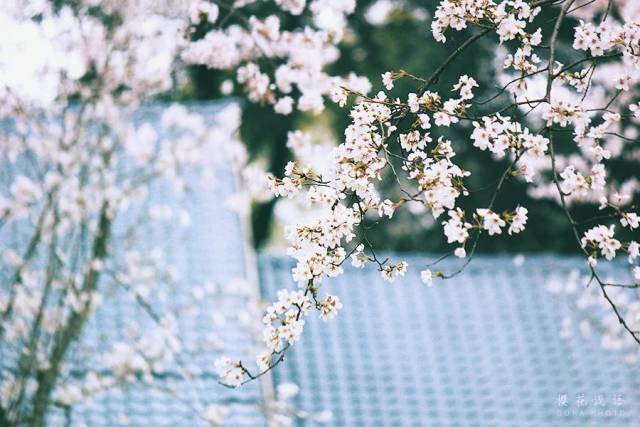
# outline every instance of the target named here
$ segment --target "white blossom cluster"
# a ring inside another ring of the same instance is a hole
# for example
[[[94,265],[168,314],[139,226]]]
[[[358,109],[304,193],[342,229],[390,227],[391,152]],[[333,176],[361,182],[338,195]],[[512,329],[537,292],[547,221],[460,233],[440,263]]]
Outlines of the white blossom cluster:
[[[509,234],[523,231],[528,211],[523,207],[499,215],[488,209],[479,209],[473,217],[473,224],[465,222],[463,212],[455,206],[456,200],[466,192],[461,180],[469,174],[453,162],[454,153],[450,142],[440,136],[434,144],[430,134],[432,116],[435,127],[448,127],[466,107],[465,101],[474,98],[471,89],[477,85],[472,78],[464,75],[454,89],[461,96],[442,103],[438,93],[426,92],[419,97],[415,93],[409,94],[406,104],[389,100],[382,91],[375,98],[357,103],[351,111],[352,124],[345,130],[345,141],[333,150],[330,163],[322,172],[290,161],[282,178],[270,177],[273,194],[280,197],[304,197],[310,205],[320,206],[317,218],[290,227],[286,233],[290,244],[288,253],[298,261],[291,274],[302,290],[293,294],[283,291],[276,302],[266,311],[264,335],[268,350],[257,359],[260,372],[266,372],[282,359],[285,352],[298,338],[304,327],[303,317],[313,308],[319,309],[321,318],[331,318],[342,305],[336,296],[328,295],[322,301],[317,296],[324,277],[333,277],[343,272],[342,265],[347,257],[347,246],[356,236],[356,229],[366,214],[392,218],[395,209],[410,201],[419,201],[432,211],[436,218],[446,211],[460,222],[464,233],[455,234],[453,221],[444,222],[449,237],[462,245],[456,253],[464,258],[464,245],[469,235],[467,229],[487,230],[490,235],[501,233],[501,228],[509,224]],[[394,115],[404,109],[416,115],[416,129],[408,133],[398,133],[395,143],[403,150],[402,167],[417,193],[395,202],[381,198],[375,184],[382,179],[382,172],[392,167],[390,157],[393,153],[389,136],[398,130],[392,123]],[[390,282],[405,274],[408,266],[406,262],[389,263],[378,260],[374,253],[366,254],[364,244],[358,243],[350,253],[352,266],[361,267],[368,262],[377,262],[381,277]],[[228,360],[221,380],[228,385],[239,385],[255,376],[239,362]],[[297,140],[303,135],[299,134],[292,139]],[[348,205],[346,200],[356,200]]]
[[[619,326],[619,320],[616,313],[612,311],[608,302],[604,299],[598,286],[590,281],[590,277],[581,275],[579,271],[573,270],[564,277],[554,277],[546,283],[545,288],[568,306],[569,311],[563,319],[560,332],[561,336],[566,339],[574,339],[578,336],[588,339],[598,339],[602,347],[619,353],[627,363],[639,363],[640,352],[637,344],[631,335]],[[640,328],[640,304],[628,291],[623,288],[612,286],[609,289],[609,296],[614,301],[621,315],[630,322],[630,326],[636,329]],[[635,280],[640,282],[640,268],[636,267],[637,271]],[[634,259],[637,258],[637,241]]]
[[[503,87],[498,95],[507,90],[514,98],[514,105],[528,116],[527,122],[540,126],[541,131],[531,132],[520,128],[522,120],[509,130],[513,118],[504,118],[503,110],[474,121],[473,144],[482,150],[490,150],[496,158],[502,158],[510,140],[521,139],[516,145],[526,148],[520,156],[513,156],[518,175],[531,184],[530,195],[555,199],[567,210],[572,203],[583,202],[600,203],[600,209],[609,213],[608,217],[619,222],[618,229],[612,222],[581,228],[568,210],[571,225],[580,236],[579,244],[587,257],[593,280],[605,295],[604,304],[615,312],[616,304],[606,297],[608,292],[624,294],[626,289],[635,289],[640,281],[636,241],[628,237],[639,227],[637,207],[631,204],[640,189],[637,175],[613,181],[609,161],[638,158],[637,135],[637,87],[640,69],[638,50],[640,39],[640,11],[634,2],[612,2],[622,20],[618,20],[611,15],[611,2],[593,2],[575,7],[579,3],[570,1],[558,2],[554,30],[545,37],[535,19],[546,2],[502,1],[453,1],[440,2],[432,28],[435,38],[444,42],[446,29],[461,30],[475,25],[481,28],[493,27],[501,43],[516,40],[520,46],[505,48],[502,76]],[[611,286],[602,280],[595,269],[599,259],[613,260],[620,251],[625,252],[632,266],[631,283],[624,286]],[[559,61],[558,31],[574,19],[573,12],[578,18],[572,44],[575,54],[562,56],[566,63]],[[640,334],[634,325],[636,314],[630,313],[627,317],[616,316],[611,324],[627,335],[637,345]],[[565,131],[572,135],[575,148],[571,154],[561,154],[550,151],[552,138]],[[449,227],[450,243],[458,236],[464,236],[468,225],[454,221]],[[500,225],[498,217],[487,217],[493,220],[493,232],[498,232]],[[502,135],[504,122],[511,135]],[[547,47],[540,48],[544,38]],[[579,52],[589,52],[586,57]]]
[[[274,0],[270,11],[263,16],[255,16],[250,8],[252,2],[237,2],[229,6],[219,6],[203,0],[194,4],[195,12],[191,14],[191,30],[195,31],[206,21],[209,30],[203,37],[191,40],[186,45],[181,57],[188,63],[204,65],[213,69],[235,71],[237,82],[243,87],[250,101],[271,105],[278,114],[288,115],[295,109],[306,112],[319,113],[324,109],[324,96],[341,96],[340,87],[344,86],[362,92],[368,92],[370,85],[367,79],[351,74],[344,77],[328,75],[324,69],[339,58],[338,46],[345,37],[346,17],[355,11],[356,0]],[[309,15],[308,24],[292,30],[283,30],[281,21],[287,16]]]

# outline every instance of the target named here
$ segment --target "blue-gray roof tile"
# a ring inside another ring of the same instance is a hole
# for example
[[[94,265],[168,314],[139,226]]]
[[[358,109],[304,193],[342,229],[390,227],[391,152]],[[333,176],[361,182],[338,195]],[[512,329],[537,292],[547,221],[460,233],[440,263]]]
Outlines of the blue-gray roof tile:
[[[358,270],[348,267],[344,275],[326,282],[323,289],[340,297],[344,305],[337,318],[326,323],[312,315],[307,320],[303,336],[284,363],[274,371],[275,382],[291,381],[301,385],[298,405],[318,410],[325,408],[333,411],[334,426],[561,426],[640,426],[640,370],[637,365],[624,364],[619,354],[601,348],[596,340],[564,340],[559,333],[564,307],[543,287],[552,274],[563,275],[584,265],[582,260],[552,256],[529,257],[523,267],[514,266],[510,257],[480,257],[454,279],[437,282],[430,288],[421,283],[417,269],[429,261],[424,258],[409,256],[408,263],[415,268],[392,284],[383,281],[374,269]],[[290,275],[291,262],[283,258],[265,255],[259,258],[262,292],[271,297],[281,287],[294,288]],[[447,261],[442,264],[442,270],[452,271],[456,265]],[[607,406],[603,408],[591,402],[601,397]],[[568,400],[568,407],[558,404],[564,394]],[[581,405],[579,399],[583,393],[589,404]]]

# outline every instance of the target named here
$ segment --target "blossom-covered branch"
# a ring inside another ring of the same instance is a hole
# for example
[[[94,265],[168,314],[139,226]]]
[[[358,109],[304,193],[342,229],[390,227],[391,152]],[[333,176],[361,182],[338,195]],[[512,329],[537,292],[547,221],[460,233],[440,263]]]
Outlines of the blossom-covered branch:
[[[523,233],[529,220],[527,207],[516,205],[499,213],[494,210],[506,180],[518,180],[529,186],[532,197],[556,199],[565,214],[579,250],[585,255],[592,277],[622,328],[616,338],[626,343],[640,343],[639,304],[618,304],[606,289],[612,285],[601,279],[596,267],[600,260],[612,261],[619,251],[626,251],[631,265],[631,282],[616,287],[633,292],[640,281],[637,241],[624,236],[640,227],[636,206],[628,206],[639,188],[636,178],[617,183],[609,173],[615,158],[637,155],[636,129],[640,116],[635,89],[639,76],[640,21],[613,18],[610,3],[587,6],[570,0],[528,2],[521,0],[441,0],[430,27],[435,41],[445,42],[449,33],[466,30],[473,35],[455,49],[431,76],[423,77],[401,70],[382,73],[383,90],[373,96],[346,83],[336,84],[328,93],[341,108],[353,102],[349,115],[352,123],[344,131],[344,140],[331,152],[329,162],[318,169],[302,160],[289,163],[281,178],[270,176],[271,189],[276,197],[301,200],[315,212],[311,219],[288,226],[289,254],[297,260],[292,273],[300,288],[297,292],[283,291],[264,317],[266,351],[257,359],[260,374],[278,365],[303,331],[305,316],[317,309],[323,318],[333,317],[341,305],[336,296],[319,297],[323,281],[342,273],[342,263],[349,257],[356,268],[374,262],[384,279],[392,282],[407,271],[407,262],[379,260],[367,236],[380,220],[391,220],[397,210],[416,204],[428,210],[435,220],[441,219],[442,230],[456,257],[463,258],[461,268],[453,272],[434,271],[437,261],[421,272],[422,280],[430,286],[435,278],[447,279],[460,273],[473,257],[480,237]],[[474,101],[479,84],[470,74],[455,77],[451,95],[430,90],[433,84],[446,74],[451,63],[469,53],[468,47],[478,42],[493,43],[502,58],[497,92],[478,102]],[[461,203],[470,192],[467,182],[473,172],[456,163],[457,150],[468,147],[489,153],[495,160],[508,165],[490,186],[494,190],[488,203],[470,209]],[[226,359],[218,367],[222,382],[234,386],[256,377],[242,362]],[[609,215],[586,222],[598,224],[585,229],[573,216],[571,204],[597,202]],[[395,83],[402,78],[414,82],[415,92],[394,94]],[[559,33],[573,26],[573,44],[560,49]],[[398,195],[386,194],[381,182],[393,181]],[[466,138],[453,140],[449,136],[453,128]],[[239,82],[247,84],[243,69],[239,68]],[[250,96],[257,84],[248,84]],[[562,155],[553,147],[562,143]],[[278,105],[277,97],[265,101]],[[305,139],[292,134],[298,144]],[[260,87],[268,87],[268,76]],[[282,90],[279,81],[273,87]]]

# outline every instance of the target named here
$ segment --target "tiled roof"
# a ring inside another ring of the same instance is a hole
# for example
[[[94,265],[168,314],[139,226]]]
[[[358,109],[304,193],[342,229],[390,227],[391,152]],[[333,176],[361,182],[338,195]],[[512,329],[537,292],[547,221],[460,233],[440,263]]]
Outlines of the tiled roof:
[[[293,348],[287,360],[274,371],[274,382],[291,381],[302,386],[297,405],[310,410],[333,410],[333,426],[515,426],[635,427],[640,425],[640,370],[638,366],[625,364],[619,354],[602,348],[596,340],[563,340],[558,333],[566,308],[543,288],[551,275],[563,276],[573,269],[583,267],[583,260],[553,256],[529,257],[521,267],[514,266],[512,257],[487,257],[475,259],[463,273],[448,281],[435,281],[431,288],[421,283],[418,271],[429,260],[413,256],[407,259],[412,270],[392,284],[383,281],[374,269],[358,270],[348,267],[345,274],[327,281],[324,289],[340,297],[344,305],[337,318],[325,323],[313,315],[308,316],[303,337]],[[285,258],[265,255],[260,258],[259,267],[263,294],[267,299],[282,287],[295,288],[290,276],[291,261]],[[452,271],[458,264],[447,261],[441,264],[443,271]]]

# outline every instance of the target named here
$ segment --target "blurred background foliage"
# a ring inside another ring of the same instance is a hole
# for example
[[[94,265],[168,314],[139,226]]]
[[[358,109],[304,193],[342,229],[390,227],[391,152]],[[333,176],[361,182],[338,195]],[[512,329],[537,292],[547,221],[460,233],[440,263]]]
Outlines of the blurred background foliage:
[[[437,43],[430,34],[430,22],[439,1],[403,1],[387,15],[384,23],[372,23],[368,13],[374,1],[358,1],[357,12],[349,17],[351,31],[345,35],[339,60],[330,67],[330,75],[345,75],[351,72],[368,77],[373,85],[373,94],[382,89],[380,75],[386,71],[404,70],[426,79],[460,44],[477,31],[448,32],[446,44]],[[500,212],[522,204],[530,210],[526,232],[511,236],[504,234],[480,239],[478,252],[505,252],[522,253],[539,251],[565,253],[578,252],[564,213],[554,201],[533,199],[527,195],[527,186],[522,180],[508,177],[498,197],[494,210]],[[341,141],[345,127],[349,124],[348,108],[342,109],[327,101],[327,109],[318,117],[295,112],[288,116],[277,115],[271,106],[243,103],[243,117],[240,133],[252,159],[265,159],[271,172],[280,177],[291,155],[286,145],[287,131],[298,128],[305,130],[320,123],[325,126],[336,141]],[[392,221],[380,222],[368,237],[375,248],[403,252],[446,252],[454,249],[446,241],[439,223],[445,219],[445,215],[434,221],[429,213],[413,213],[403,209],[396,212]],[[496,183],[508,165],[508,161],[497,161],[488,153],[474,149],[469,138],[471,127],[458,124],[445,135],[453,142],[457,153],[456,162],[473,173],[466,182],[470,195],[459,199],[461,207],[487,206],[493,195]],[[431,88],[447,98],[460,75],[469,74],[481,84],[474,92],[477,100],[489,99],[499,88],[495,76],[495,66],[497,41],[495,36],[475,42],[466,53],[456,58]],[[213,100],[235,95],[241,99],[240,88],[234,87],[230,94],[224,84],[236,77],[230,72],[210,70],[203,66],[189,66],[187,80],[174,100]],[[273,232],[275,200],[264,204],[253,204],[252,213],[254,244],[258,249],[267,245]],[[597,206],[590,204],[574,205],[572,210],[579,221],[599,216]],[[637,163],[622,162],[611,167],[621,178],[638,175]],[[404,94],[417,90],[418,82],[407,78],[397,81],[392,94]],[[280,14],[282,28],[293,28],[306,18]],[[401,197],[396,182],[387,176],[383,187],[389,196]],[[576,150],[569,133],[565,141],[556,141],[558,152]],[[497,110],[508,101],[508,95],[504,94],[486,107],[488,112]],[[556,10],[542,12],[540,20],[543,26],[552,26]],[[560,38],[569,46],[573,33],[573,25],[567,25]],[[203,24],[197,31],[206,34],[208,24]],[[257,12],[266,5],[260,2],[253,5]],[[268,63],[260,63],[260,67],[273,67]]]

